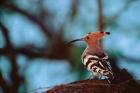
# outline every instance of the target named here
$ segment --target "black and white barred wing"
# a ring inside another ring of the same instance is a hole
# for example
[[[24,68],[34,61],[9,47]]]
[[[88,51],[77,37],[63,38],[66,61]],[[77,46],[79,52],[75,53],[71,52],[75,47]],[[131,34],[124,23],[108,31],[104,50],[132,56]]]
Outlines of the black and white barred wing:
[[[107,55],[102,58],[101,58],[96,55],[86,55],[82,57],[84,58],[81,60],[83,60],[83,64],[87,67],[87,69],[94,73],[98,73],[104,76],[111,77],[109,76],[108,75],[112,74],[113,77],[113,75],[111,67],[110,62],[108,60],[108,56]]]
[[[106,56],[102,58],[100,62],[101,65],[101,62],[104,68],[105,68],[112,73],[112,68],[110,64],[109,59],[107,55],[104,55]]]
[[[92,69],[95,65],[96,64],[98,63],[98,59],[97,61],[98,57],[97,56],[89,55],[85,55],[82,60],[83,60],[83,64],[87,67],[88,70],[92,70]]]

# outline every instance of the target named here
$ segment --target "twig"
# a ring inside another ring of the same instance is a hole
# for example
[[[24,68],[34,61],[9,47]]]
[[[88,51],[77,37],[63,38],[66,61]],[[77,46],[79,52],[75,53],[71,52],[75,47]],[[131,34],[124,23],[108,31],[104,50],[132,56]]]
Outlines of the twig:
[[[25,48],[15,48],[11,49],[5,48],[0,48],[0,55],[9,55],[10,50],[11,52],[14,51],[14,53],[18,54],[22,54],[28,57],[29,58],[43,58],[56,59],[65,59],[63,58],[57,57],[56,55],[54,56],[55,55],[49,52],[48,51],[47,53],[48,49],[41,52],[32,51],[31,49]],[[39,49],[35,49],[33,50],[37,50]],[[58,56],[59,56],[59,55],[58,54]]]
[[[11,50],[13,50],[13,47],[11,41],[10,42],[8,31],[9,33],[8,29],[4,26],[5,25],[1,23],[3,22],[0,22],[0,26],[3,33],[5,37],[6,41],[6,47],[4,48],[7,48],[6,52],[8,52],[7,56],[9,59],[11,63],[12,67],[10,75],[13,82],[13,85],[10,87],[8,87],[10,88],[6,90],[9,90],[13,93],[18,93],[18,90],[17,90],[20,84],[23,79],[24,78],[22,78],[19,76],[17,70],[18,72],[18,68],[16,60],[16,56],[17,56],[15,52]],[[0,86],[4,86],[6,85],[2,85]]]
[[[7,46],[12,47],[11,45],[12,45],[9,38],[8,30],[4,24],[0,21],[0,27],[3,34],[5,38],[6,43],[6,47],[9,47]]]
[[[31,20],[40,26],[42,30],[45,34],[47,36],[50,38],[52,38],[53,34],[47,29],[46,25],[42,24],[44,23],[36,17],[22,9],[21,9],[18,7],[12,4],[3,4],[3,7],[14,11],[19,13],[23,15]]]
[[[104,31],[104,22],[102,10],[102,0],[97,0],[98,4],[98,27],[99,31]]]

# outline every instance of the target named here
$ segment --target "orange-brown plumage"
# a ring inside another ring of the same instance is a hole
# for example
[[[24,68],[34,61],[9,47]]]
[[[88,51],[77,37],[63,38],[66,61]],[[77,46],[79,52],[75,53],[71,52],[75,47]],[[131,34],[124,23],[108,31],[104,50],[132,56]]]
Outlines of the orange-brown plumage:
[[[100,40],[107,35],[111,34],[108,32],[103,32],[97,31],[99,32],[92,32],[84,36],[83,40],[84,40],[88,47],[96,49],[101,49],[100,44]]]

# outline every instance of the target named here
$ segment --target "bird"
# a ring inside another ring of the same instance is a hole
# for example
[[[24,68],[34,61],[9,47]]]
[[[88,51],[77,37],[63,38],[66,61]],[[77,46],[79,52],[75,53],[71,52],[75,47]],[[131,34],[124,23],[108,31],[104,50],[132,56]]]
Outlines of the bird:
[[[97,31],[95,32],[91,32],[86,35],[83,37],[82,38],[73,40],[69,42],[69,44],[79,41],[83,41],[85,42],[87,47],[86,48],[82,54],[81,58],[82,60],[82,62],[89,71],[90,71],[91,75],[90,74],[89,79],[95,79],[102,80],[104,79],[108,81],[108,83],[111,83],[114,78],[114,77],[111,65],[109,59],[108,55],[104,50],[101,45],[101,42],[104,37],[111,34],[110,33],[110,32],[101,31]]]

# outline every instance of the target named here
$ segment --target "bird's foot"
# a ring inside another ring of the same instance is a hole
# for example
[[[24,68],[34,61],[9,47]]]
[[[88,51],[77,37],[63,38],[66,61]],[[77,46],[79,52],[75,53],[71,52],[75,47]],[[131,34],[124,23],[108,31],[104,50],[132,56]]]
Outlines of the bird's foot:
[[[90,80],[94,79],[95,80],[99,80],[99,78],[92,74],[87,78]]]
[[[111,83],[111,82],[108,78],[107,80],[110,85]]]
[[[91,75],[87,78],[90,80],[94,79],[96,78],[92,75]]]

